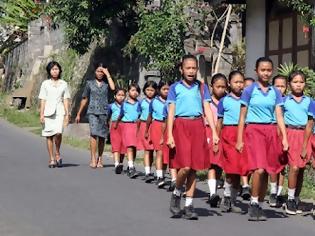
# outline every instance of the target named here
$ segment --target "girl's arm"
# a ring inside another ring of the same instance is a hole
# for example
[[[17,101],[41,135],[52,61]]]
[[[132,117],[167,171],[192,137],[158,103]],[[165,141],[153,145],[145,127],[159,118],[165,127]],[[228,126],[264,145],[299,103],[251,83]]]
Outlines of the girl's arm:
[[[303,143],[301,154],[301,157],[303,160],[306,159],[307,155],[307,145],[308,147],[309,140],[312,134],[312,132],[314,125],[314,120],[312,116],[308,116],[308,121],[305,129]]]
[[[108,81],[109,87],[111,90],[115,90],[115,84],[107,68],[103,68],[103,72],[106,76]]]
[[[173,130],[175,114],[175,103],[170,103],[169,105],[169,109],[168,113],[167,122],[168,126],[167,124],[168,139],[167,143],[170,148],[175,148],[175,143],[173,135]]]
[[[244,144],[243,140],[243,136],[245,124],[245,120],[247,113],[248,108],[245,106],[243,105],[241,106],[240,115],[238,127],[237,140],[236,147],[237,151],[242,152],[243,150]]]
[[[288,151],[289,146],[288,143],[286,130],[284,121],[283,116],[282,107],[277,105],[275,110],[277,123],[281,133],[282,137],[283,152],[284,151]]]
[[[162,130],[162,135],[160,141],[160,145],[164,145],[163,144],[165,140],[164,141],[164,136],[165,132],[167,132],[166,128],[167,126],[167,117],[164,123],[163,121],[163,123],[161,128]]]
[[[41,101],[40,104],[40,121],[43,125],[44,124],[44,120],[45,122],[44,117],[44,112],[46,100],[42,99],[39,101]]]
[[[221,132],[223,125],[223,118],[218,118],[217,125],[216,124],[217,133],[219,137],[221,136]]]
[[[149,129],[152,122],[152,113],[149,113],[146,123],[145,136],[146,139],[150,138],[149,137]]]
[[[69,106],[70,102],[69,104],[69,99],[64,99],[63,101],[65,112],[65,119],[64,124],[66,127],[69,123],[69,115],[70,117],[69,110]]]
[[[219,140],[219,137],[218,137],[215,125],[213,114],[210,107],[210,103],[208,101],[204,101],[203,103],[204,107],[204,112],[208,123],[212,131],[213,141],[213,145],[218,144]]]
[[[88,102],[88,98],[86,97],[84,97],[81,101],[79,110],[77,114],[76,119],[75,118],[76,123],[79,123],[80,121],[81,114],[83,110],[86,106]]]

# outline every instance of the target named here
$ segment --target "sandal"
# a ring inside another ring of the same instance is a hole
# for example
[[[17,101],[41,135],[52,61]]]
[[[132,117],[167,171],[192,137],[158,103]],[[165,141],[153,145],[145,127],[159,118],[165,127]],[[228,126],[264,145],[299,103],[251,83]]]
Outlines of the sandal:
[[[50,168],[55,168],[56,166],[56,162],[53,160],[51,160],[48,166]]]
[[[62,157],[61,159],[60,154],[56,154],[55,156],[56,160],[56,165],[58,168],[62,167]]]
[[[103,168],[104,167],[103,163],[103,159],[104,158],[100,157],[99,156],[97,164],[97,168]]]

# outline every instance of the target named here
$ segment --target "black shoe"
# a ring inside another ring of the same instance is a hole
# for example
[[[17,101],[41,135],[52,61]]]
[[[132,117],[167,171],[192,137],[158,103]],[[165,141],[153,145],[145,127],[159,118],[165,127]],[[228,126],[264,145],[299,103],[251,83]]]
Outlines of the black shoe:
[[[50,168],[55,168],[56,166],[56,162],[54,161],[50,161],[49,165],[47,166]]]
[[[191,220],[198,220],[198,215],[195,211],[194,207],[191,205],[187,207],[184,207],[183,216],[184,219]]]
[[[252,203],[249,205],[249,209],[248,212],[249,216],[248,221],[258,221],[259,219],[258,220],[259,216],[259,205],[256,203]]]
[[[171,181],[169,186],[168,191],[172,192],[172,190],[173,192],[176,186],[176,181]]]
[[[277,195],[275,194],[271,194],[269,198],[269,203],[270,207],[277,207]]]
[[[244,187],[243,189],[242,187],[242,192],[241,196],[244,201],[248,201],[249,200],[251,196],[250,192],[250,188],[248,187]]]
[[[60,158],[60,159],[56,161],[56,167],[61,168],[63,166],[62,163],[62,158]]]
[[[297,209],[296,213],[299,214],[303,214],[303,211],[305,211],[305,209],[302,205],[301,203],[300,205],[300,200],[297,204]]]
[[[181,197],[176,195],[172,193],[171,197],[170,206],[170,212],[174,215],[171,217],[176,218],[180,218],[181,216],[181,212],[182,214],[180,206]]]
[[[137,177],[138,175],[137,171],[136,171],[135,167],[131,167],[133,168],[129,168],[128,174],[131,179],[133,179]]]
[[[297,212],[297,207],[296,203],[294,199],[288,199],[286,205],[285,204],[285,209],[286,213],[291,215],[295,215],[297,214],[296,210]]]
[[[226,196],[225,195],[221,204],[221,211],[225,213],[231,212],[231,198]]]
[[[258,221],[267,221],[267,216],[265,214],[264,210],[260,207],[259,206],[258,213]]]
[[[210,196],[210,195],[209,193],[208,201],[210,205],[210,207],[214,208],[218,207],[218,202],[219,204],[220,199],[219,195],[215,194],[214,194]]]
[[[217,189],[222,189],[224,186],[224,180],[220,179],[218,179],[217,182]]]
[[[183,198],[186,198],[186,193],[185,191],[182,195]]]
[[[119,164],[115,167],[115,174],[121,174],[123,170],[123,166],[121,163]]]
[[[165,184],[165,180],[162,176],[162,178],[158,178],[157,180],[157,184],[158,188],[163,188]]]
[[[145,182],[146,183],[150,183],[154,180],[154,176],[151,172],[150,174],[146,174],[144,178]]]

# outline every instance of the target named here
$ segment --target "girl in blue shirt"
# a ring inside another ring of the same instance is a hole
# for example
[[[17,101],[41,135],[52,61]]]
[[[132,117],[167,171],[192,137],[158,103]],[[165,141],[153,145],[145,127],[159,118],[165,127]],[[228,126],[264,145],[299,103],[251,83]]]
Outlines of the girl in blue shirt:
[[[245,139],[248,155],[248,168],[253,171],[251,199],[249,210],[249,221],[265,221],[266,217],[262,209],[268,183],[268,174],[272,174],[279,173],[282,168],[279,158],[280,157],[279,148],[280,142],[277,130],[277,126],[273,124],[274,114],[275,113],[278,126],[279,127],[282,139],[283,150],[288,151],[288,143],[282,111],[282,98],[280,92],[275,88],[269,84],[273,69],[273,62],[268,58],[261,57],[256,62],[256,67],[257,81],[245,89],[241,97],[241,108],[238,129],[238,134],[236,147],[239,152],[243,151],[244,144],[243,137],[246,122]]]
[[[128,97],[123,103],[121,107],[121,112],[116,122],[115,129],[117,129],[120,122],[122,123],[122,137],[124,146],[127,150],[128,166],[128,176],[131,178],[137,178],[138,174],[134,166],[134,161],[136,157],[137,135],[137,123],[141,112],[140,103],[138,100],[138,97],[140,93],[140,88],[138,84],[133,83],[128,86]]]
[[[116,123],[121,112],[121,106],[126,96],[126,92],[125,89],[121,88],[117,88],[114,95],[115,102],[109,105],[108,110],[108,119],[112,122],[108,123],[110,124],[110,140],[112,148],[112,152],[114,157],[115,167],[115,173],[120,175],[123,169],[123,162],[124,156],[126,152],[126,149],[123,143],[122,136],[122,125],[118,124],[116,128]]]

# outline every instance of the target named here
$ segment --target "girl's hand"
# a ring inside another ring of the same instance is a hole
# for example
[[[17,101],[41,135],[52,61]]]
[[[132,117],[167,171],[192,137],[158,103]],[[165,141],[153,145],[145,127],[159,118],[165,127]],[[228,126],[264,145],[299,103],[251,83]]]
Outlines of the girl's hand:
[[[144,135],[145,140],[146,139],[149,139],[149,132],[146,131]]]
[[[214,146],[215,144],[216,146],[219,142],[219,138],[216,132],[215,133],[214,132],[212,136],[214,136],[212,138]]]
[[[241,141],[237,141],[236,146],[235,147],[238,152],[242,153],[244,147],[244,143]]]
[[[42,113],[40,116],[40,123],[43,124],[44,124],[45,121],[44,116]]]
[[[80,121],[80,115],[78,113],[75,119],[75,122],[78,124]]]
[[[64,120],[64,127],[67,127],[69,123],[69,115],[65,115]]]
[[[307,156],[307,149],[306,148],[302,148],[302,150],[300,156],[302,160],[305,160]]]
[[[289,148],[289,145],[287,139],[283,139],[282,141],[283,149],[284,152],[287,152]]]
[[[213,151],[214,153],[218,153],[219,149],[219,145],[217,144],[213,144]]]
[[[118,127],[118,122],[116,122],[113,128],[116,130]]]
[[[160,145],[163,145],[164,143],[164,138],[162,136],[160,140]]]
[[[173,136],[174,135],[172,135],[168,137],[167,145],[172,149],[175,148],[175,142]]]
[[[105,74],[107,78],[110,77],[111,77],[111,76],[107,68],[103,68],[102,70],[104,74]]]

